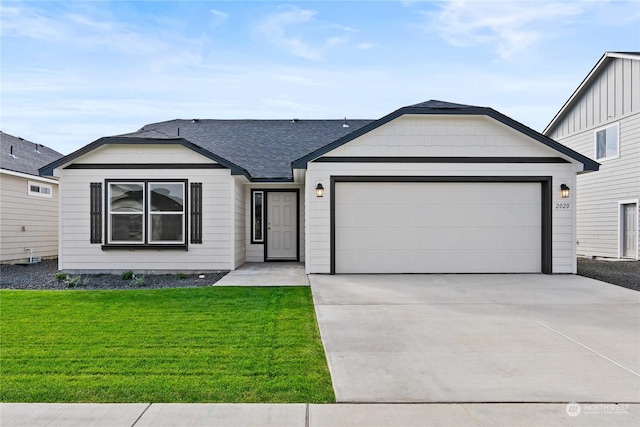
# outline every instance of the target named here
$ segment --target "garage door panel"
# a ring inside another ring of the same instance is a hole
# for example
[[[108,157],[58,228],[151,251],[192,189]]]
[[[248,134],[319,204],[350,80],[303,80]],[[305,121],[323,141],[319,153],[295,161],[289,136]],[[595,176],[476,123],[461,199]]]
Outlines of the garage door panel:
[[[375,183],[349,182],[336,184],[335,205],[335,236],[336,272],[422,273],[469,272],[541,272],[541,185],[537,183]]]

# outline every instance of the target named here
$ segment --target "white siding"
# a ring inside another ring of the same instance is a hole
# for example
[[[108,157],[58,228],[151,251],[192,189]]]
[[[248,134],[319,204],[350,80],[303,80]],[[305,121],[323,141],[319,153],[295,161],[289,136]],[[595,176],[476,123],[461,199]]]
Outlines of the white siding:
[[[586,130],[605,125],[613,120],[619,119],[632,114],[640,113],[640,61],[630,59],[612,58],[581,95],[566,112],[564,117],[551,129],[547,130],[547,135],[554,139],[559,141],[564,138]]]
[[[28,181],[39,182],[37,176],[29,179],[0,172],[0,263],[10,263],[26,259],[29,255],[25,248],[33,249],[33,255],[45,258],[55,258],[58,254],[58,185],[49,182],[45,183],[52,186],[52,198],[28,195]]]
[[[234,207],[234,180],[228,169],[66,169],[60,172],[61,219],[60,268],[67,271],[117,272],[129,270],[136,272],[189,272],[229,270],[234,268],[234,248],[233,241],[234,219],[232,214]],[[102,250],[102,244],[90,244],[89,207],[89,191],[91,182],[104,182],[105,179],[156,179],[161,180],[186,179],[190,182],[201,182],[203,190],[203,215],[202,244],[189,244],[187,250]],[[123,153],[128,155],[126,163],[149,163],[149,159],[163,164],[191,162],[195,160],[206,163],[214,163],[208,159],[202,158],[185,147],[158,145],[155,153],[152,146],[145,147],[119,145],[103,147],[94,158],[91,154],[83,157],[82,163],[104,163],[118,160]],[[139,148],[144,148],[144,157],[140,156]]]
[[[612,58],[575,101],[564,116],[547,134],[559,142],[588,157],[595,159],[595,129],[619,123],[619,158],[601,160],[600,171],[578,176],[577,185],[577,254],[588,256],[618,257],[619,243],[619,201],[640,198],[640,60]]]
[[[234,202],[233,206],[234,226],[234,268],[237,268],[246,262],[246,209],[247,205],[245,199],[246,190],[244,185],[239,178],[235,178],[233,187],[234,191]]]
[[[330,273],[330,177],[338,175],[353,176],[552,176],[553,212],[552,267],[554,273],[576,273],[574,220],[575,216],[573,193],[569,199],[560,199],[559,188],[562,182],[575,189],[575,173],[583,167],[575,162],[571,163],[458,164],[424,163],[309,163],[306,175],[306,194],[314,194],[315,185],[320,182],[325,188],[325,198],[308,197],[307,201],[306,224],[306,273]],[[388,135],[381,127],[376,135],[367,134],[327,154],[326,157],[359,155],[368,156],[460,156],[465,157],[480,156],[484,157],[499,156],[558,156],[559,154],[537,142],[517,133],[490,119],[473,117],[452,119],[443,117],[422,116],[396,119],[388,124],[394,131]],[[425,121],[425,126],[433,129],[442,127],[440,136],[457,135],[454,143],[452,139],[446,144],[418,135],[416,122]],[[555,203],[569,203],[570,209],[555,209]],[[465,136],[468,131],[471,143],[465,150]],[[499,141],[499,144],[487,144],[488,141]],[[456,131],[454,123],[462,128]],[[486,144],[480,150],[481,140]],[[348,149],[352,143],[356,148]],[[454,144],[451,148],[447,144]]]
[[[620,133],[620,158],[602,161],[599,171],[578,176],[577,185],[577,230],[578,254],[588,256],[618,257],[618,235],[619,201],[640,198],[640,113],[625,117],[619,121]],[[559,142],[589,157],[595,157],[594,148],[594,130],[590,128],[565,138],[559,139]],[[609,123],[616,122],[610,119]]]

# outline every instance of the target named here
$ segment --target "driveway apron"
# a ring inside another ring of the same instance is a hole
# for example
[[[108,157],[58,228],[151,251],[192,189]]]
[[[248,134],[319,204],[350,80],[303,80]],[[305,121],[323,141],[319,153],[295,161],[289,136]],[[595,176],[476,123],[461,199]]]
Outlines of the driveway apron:
[[[309,275],[320,329],[338,402],[619,402],[640,403],[640,293],[594,280],[572,275],[416,275]]]

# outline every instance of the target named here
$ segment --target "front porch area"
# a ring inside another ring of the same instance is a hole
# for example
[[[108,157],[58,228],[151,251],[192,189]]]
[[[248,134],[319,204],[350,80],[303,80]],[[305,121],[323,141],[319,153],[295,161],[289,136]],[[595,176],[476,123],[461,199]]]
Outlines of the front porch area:
[[[229,273],[215,284],[215,286],[309,286],[309,282],[308,277],[305,273],[304,263],[296,262],[265,262],[261,263],[245,263],[237,269]]]

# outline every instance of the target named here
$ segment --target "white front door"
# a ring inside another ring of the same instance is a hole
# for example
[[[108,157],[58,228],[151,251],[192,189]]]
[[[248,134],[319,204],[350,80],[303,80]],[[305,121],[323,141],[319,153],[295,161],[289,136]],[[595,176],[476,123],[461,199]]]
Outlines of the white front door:
[[[638,242],[637,227],[638,221],[636,204],[626,204],[622,205],[623,209],[622,215],[623,219],[622,247],[623,251],[622,256],[624,257],[637,258],[637,240]]]
[[[297,259],[297,193],[293,192],[267,192],[267,252],[266,256],[267,260],[282,259]]]

